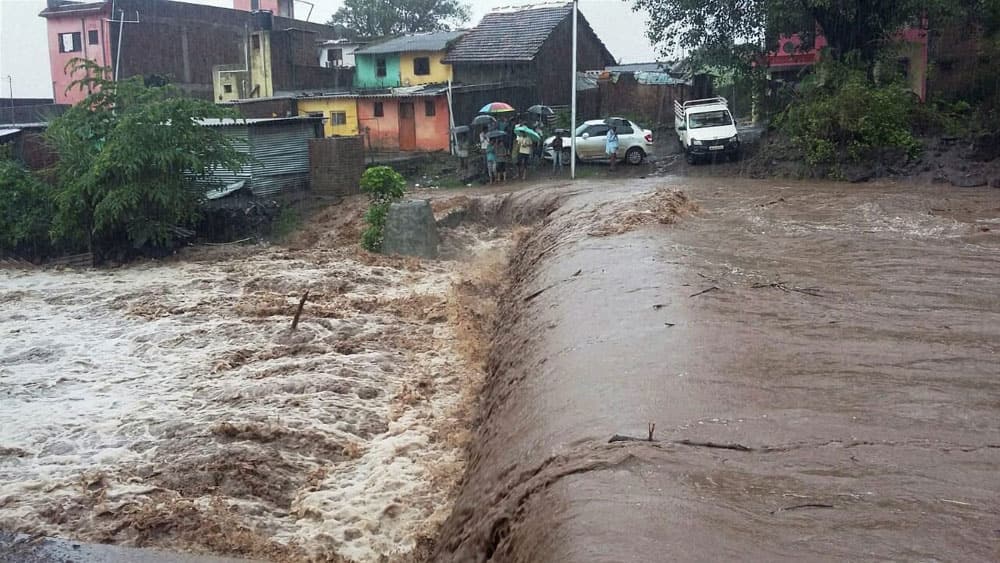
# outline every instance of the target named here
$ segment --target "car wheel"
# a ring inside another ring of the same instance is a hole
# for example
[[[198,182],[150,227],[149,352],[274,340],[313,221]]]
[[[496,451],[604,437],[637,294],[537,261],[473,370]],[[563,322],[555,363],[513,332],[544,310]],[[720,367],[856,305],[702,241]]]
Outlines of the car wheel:
[[[686,160],[689,165],[696,165],[697,163],[697,158],[691,151],[687,151],[686,154]]]
[[[645,157],[645,154],[643,150],[637,147],[633,147],[627,150],[625,155],[625,159],[629,164],[634,165],[638,165],[642,163]]]

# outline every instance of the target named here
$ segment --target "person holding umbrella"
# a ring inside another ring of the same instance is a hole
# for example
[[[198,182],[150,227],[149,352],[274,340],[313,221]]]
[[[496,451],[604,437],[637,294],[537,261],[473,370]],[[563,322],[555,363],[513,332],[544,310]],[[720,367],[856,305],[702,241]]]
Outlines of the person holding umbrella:
[[[517,163],[519,175],[522,180],[526,180],[527,168],[532,155],[533,147],[534,142],[530,136],[521,128],[515,129],[517,137],[515,144],[517,151]]]
[[[619,147],[619,141],[615,126],[611,125],[608,129],[606,140],[606,153],[609,157],[610,171],[614,173],[617,157],[617,151]]]

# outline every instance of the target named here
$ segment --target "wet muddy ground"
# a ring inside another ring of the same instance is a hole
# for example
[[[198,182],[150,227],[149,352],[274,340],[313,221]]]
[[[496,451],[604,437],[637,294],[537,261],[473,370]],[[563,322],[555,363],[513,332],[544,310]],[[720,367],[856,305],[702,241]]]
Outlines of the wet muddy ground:
[[[868,560],[993,561],[1000,545],[1000,367],[1000,235],[1000,191],[881,185],[770,183],[731,179],[664,178],[576,189],[519,249],[514,258],[515,289],[503,302],[483,405],[484,422],[473,443],[471,469],[439,547],[439,560],[458,561]],[[695,211],[670,203],[678,217],[607,232],[589,227],[646,212],[625,203],[662,189],[683,191]]]

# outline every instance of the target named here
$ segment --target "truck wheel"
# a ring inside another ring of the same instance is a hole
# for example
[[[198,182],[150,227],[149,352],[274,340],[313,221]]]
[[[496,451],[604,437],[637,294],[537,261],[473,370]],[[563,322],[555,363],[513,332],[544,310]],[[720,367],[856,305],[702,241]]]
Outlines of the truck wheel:
[[[690,151],[686,151],[686,160],[688,164],[693,166],[697,164],[697,157]]]
[[[637,147],[632,147],[627,151],[625,155],[625,159],[629,164],[634,165],[638,165],[642,163],[645,157],[643,150]]]

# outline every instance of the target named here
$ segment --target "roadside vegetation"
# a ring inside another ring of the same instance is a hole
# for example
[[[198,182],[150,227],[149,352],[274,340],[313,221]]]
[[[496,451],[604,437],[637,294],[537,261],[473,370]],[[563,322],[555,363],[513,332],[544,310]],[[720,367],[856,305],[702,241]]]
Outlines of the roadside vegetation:
[[[367,169],[363,174],[360,181],[360,189],[368,195],[370,203],[364,218],[368,226],[362,233],[362,246],[372,252],[380,252],[383,244],[385,223],[391,203],[403,197],[406,184],[405,178],[389,166],[377,166]]]
[[[1000,130],[1000,66],[981,63],[965,88],[948,92],[930,92],[925,104],[912,92],[899,68],[902,29],[927,25],[930,36],[947,27],[958,27],[978,43],[978,61],[994,61],[1000,58],[1000,3],[990,0],[855,0],[831,3],[827,0],[762,0],[735,9],[727,0],[633,0],[633,8],[650,14],[648,37],[666,52],[691,51],[695,64],[725,78],[721,92],[753,92],[759,118],[771,121],[770,151],[765,143],[763,160],[798,162],[803,175],[843,178],[847,167],[916,161],[924,148],[923,138],[937,136],[972,138]],[[764,57],[777,50],[779,37],[797,34],[808,49],[820,32],[829,44],[820,54],[820,63],[805,71],[796,87],[778,87],[766,80]],[[932,62],[928,74],[941,72]]]
[[[78,77],[71,86],[91,92],[85,99],[51,122],[45,137],[59,158],[49,185],[8,160],[0,165],[0,216],[9,217],[0,236],[0,250],[31,259],[44,257],[55,249],[70,252],[91,252],[95,262],[126,259],[140,253],[155,254],[169,250],[177,237],[200,218],[203,180],[216,169],[239,170],[248,159],[216,128],[199,126],[198,119],[238,117],[233,113],[210,102],[184,97],[172,85],[146,85],[140,77],[117,81],[109,80],[108,70],[78,58],[66,70]]]

